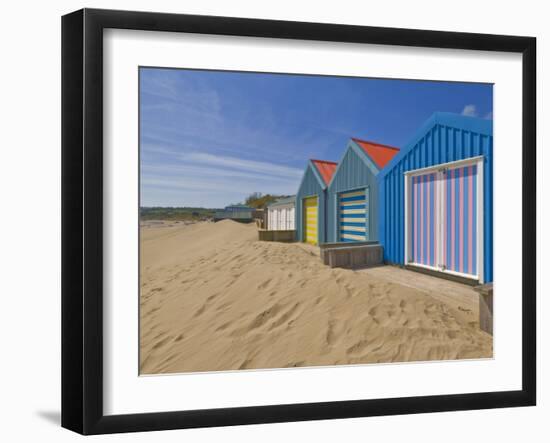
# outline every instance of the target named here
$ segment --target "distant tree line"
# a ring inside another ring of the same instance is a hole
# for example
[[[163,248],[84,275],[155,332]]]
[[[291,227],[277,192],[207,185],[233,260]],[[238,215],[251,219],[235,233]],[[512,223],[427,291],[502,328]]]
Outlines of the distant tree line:
[[[143,220],[206,220],[213,218],[214,214],[218,209],[190,207],[140,207],[140,219]]]

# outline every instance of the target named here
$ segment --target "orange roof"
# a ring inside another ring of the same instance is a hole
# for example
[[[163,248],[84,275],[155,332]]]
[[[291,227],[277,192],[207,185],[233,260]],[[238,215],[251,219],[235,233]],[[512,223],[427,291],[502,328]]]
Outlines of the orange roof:
[[[367,154],[374,162],[379,169],[381,169],[399,152],[399,148],[368,141],[361,140],[356,138],[351,139],[358,144]]]
[[[321,176],[326,185],[328,185],[337,166],[337,163],[329,161],[320,160],[312,159],[312,163],[315,165]]]

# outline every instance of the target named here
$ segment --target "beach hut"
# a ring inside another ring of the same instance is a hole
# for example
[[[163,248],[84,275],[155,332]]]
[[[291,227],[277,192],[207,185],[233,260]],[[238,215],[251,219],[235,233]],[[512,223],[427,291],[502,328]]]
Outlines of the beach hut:
[[[326,189],[338,164],[334,162],[313,159],[308,162],[296,196],[295,224],[296,230],[297,240],[316,245],[326,241],[326,223],[325,219],[326,195]]]
[[[411,140],[378,176],[381,207],[379,213],[380,238],[386,262],[426,269],[457,276],[481,283],[493,282],[492,244],[493,208],[493,121],[447,113],[435,113],[417,132]]]
[[[350,242],[373,241],[378,240],[378,186],[376,177],[382,168],[399,152],[399,148],[370,141],[351,138],[343,156],[336,169],[327,189],[327,242]]]
[[[267,206],[267,229],[271,231],[276,230],[295,230],[295,206],[296,196],[292,196],[290,197],[281,198]]]
[[[216,211],[214,215],[214,221],[218,221],[226,219],[247,223],[253,221],[253,217],[254,209],[245,205],[233,205],[225,207],[223,211]]]

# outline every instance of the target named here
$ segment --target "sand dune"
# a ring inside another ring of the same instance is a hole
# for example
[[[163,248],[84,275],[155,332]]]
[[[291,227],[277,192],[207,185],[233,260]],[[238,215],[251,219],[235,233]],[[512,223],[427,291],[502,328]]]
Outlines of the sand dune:
[[[183,226],[143,228],[141,234],[140,369],[142,374],[367,363],[492,357],[492,337],[479,329],[475,302],[447,303],[425,291],[393,281],[382,272],[331,269],[321,264],[316,248],[305,245],[258,242],[255,226],[224,221]]]

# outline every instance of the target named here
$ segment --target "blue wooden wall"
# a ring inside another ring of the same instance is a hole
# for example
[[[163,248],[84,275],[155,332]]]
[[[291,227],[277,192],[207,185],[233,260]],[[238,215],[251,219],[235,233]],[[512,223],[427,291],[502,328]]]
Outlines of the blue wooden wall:
[[[492,121],[447,113],[435,113],[417,132],[410,142],[401,151],[380,173],[377,177],[379,185],[379,231],[380,241],[384,248],[384,259],[389,263],[404,264],[404,236],[405,232],[404,219],[405,202],[404,193],[404,172],[483,155],[484,181],[484,282],[493,282],[493,128]]]
[[[360,147],[359,147],[352,141],[350,141],[344,155],[337,168],[327,190],[327,242],[338,242],[338,237],[337,233],[338,225],[338,193],[343,192],[367,188],[369,214],[368,215],[368,221],[367,232],[368,240],[378,240],[379,233],[378,216],[378,184],[376,178],[379,169],[372,162]]]
[[[310,161],[309,161],[296,196],[295,223],[297,241],[304,241],[303,210],[303,199],[309,197],[318,196],[318,242],[322,243],[326,242],[326,224],[325,220],[326,214],[326,193],[324,185],[321,184],[322,180],[315,167]]]

